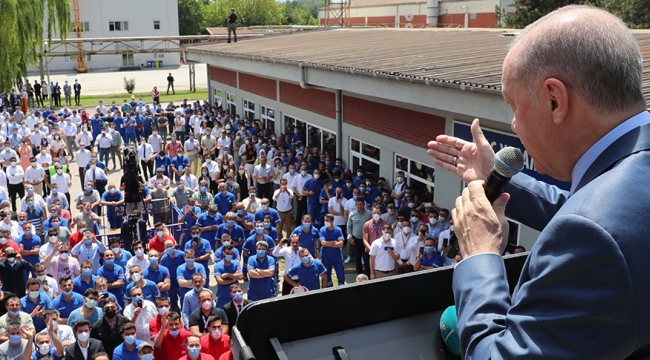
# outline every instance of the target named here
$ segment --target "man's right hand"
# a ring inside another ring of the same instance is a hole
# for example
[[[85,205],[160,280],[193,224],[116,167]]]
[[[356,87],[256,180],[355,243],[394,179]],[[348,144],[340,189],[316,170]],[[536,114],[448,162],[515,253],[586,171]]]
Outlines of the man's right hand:
[[[484,180],[492,169],[495,159],[495,153],[490,144],[485,137],[480,127],[479,120],[475,119],[471,126],[471,130],[474,142],[471,143],[462,139],[445,135],[441,135],[437,136],[435,141],[428,142],[428,155],[434,158],[436,165],[457,176],[467,183],[476,180]],[[457,161],[455,165],[453,160],[457,156]]]

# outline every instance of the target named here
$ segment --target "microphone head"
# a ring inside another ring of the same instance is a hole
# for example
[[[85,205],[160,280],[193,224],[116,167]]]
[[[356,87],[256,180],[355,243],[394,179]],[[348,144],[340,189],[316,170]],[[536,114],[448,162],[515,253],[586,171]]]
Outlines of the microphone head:
[[[524,157],[522,152],[518,148],[512,147],[505,147],[496,153],[494,169],[501,175],[507,178],[510,178],[522,170],[524,166]]]
[[[457,316],[456,309],[455,305],[447,308],[442,314],[440,320],[440,328],[441,334],[443,341],[449,350],[455,355],[460,356],[461,354],[460,342],[457,323]]]

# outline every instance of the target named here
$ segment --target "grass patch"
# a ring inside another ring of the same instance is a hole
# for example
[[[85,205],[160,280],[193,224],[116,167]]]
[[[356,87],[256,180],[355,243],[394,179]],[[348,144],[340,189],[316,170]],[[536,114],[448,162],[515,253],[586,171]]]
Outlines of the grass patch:
[[[99,101],[103,101],[104,106],[109,106],[114,100],[120,107],[124,100],[130,101],[131,94],[125,93],[81,96],[81,105],[87,108],[97,106]],[[171,93],[168,96],[165,92],[161,92],[160,99],[161,104],[162,104],[164,108],[169,101],[180,102],[186,98],[190,101],[202,100],[208,97],[208,89],[197,89],[196,93],[189,90],[182,90],[176,91],[176,95]],[[153,100],[150,96],[150,92],[135,92],[131,95],[134,95],[136,99],[142,98],[145,102],[150,104]]]

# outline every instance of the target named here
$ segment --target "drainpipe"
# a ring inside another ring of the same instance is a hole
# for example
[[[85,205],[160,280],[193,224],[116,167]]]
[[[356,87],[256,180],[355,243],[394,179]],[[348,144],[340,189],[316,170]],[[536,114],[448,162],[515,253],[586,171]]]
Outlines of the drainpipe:
[[[341,158],[342,157],[341,153],[342,149],[342,126],[343,122],[342,107],[343,105],[342,90],[338,89],[336,91],[336,100],[335,104],[336,110],[336,158]]]
[[[300,80],[300,84],[301,88],[306,89],[314,88],[314,87],[308,84],[307,81],[307,67],[304,66],[303,63],[299,63]]]
[[[439,0],[427,0],[427,18],[426,23],[427,27],[437,27],[438,24],[439,10],[440,5]]]

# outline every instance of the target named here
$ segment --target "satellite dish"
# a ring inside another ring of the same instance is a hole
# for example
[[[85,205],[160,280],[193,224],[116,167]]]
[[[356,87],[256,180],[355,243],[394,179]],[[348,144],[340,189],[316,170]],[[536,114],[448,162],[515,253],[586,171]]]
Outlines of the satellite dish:
[[[410,22],[411,21],[412,21],[414,17],[412,13],[411,14],[410,12],[405,15],[405,20]]]
[[[413,24],[409,23],[408,22],[405,26],[405,28],[413,28]]]

